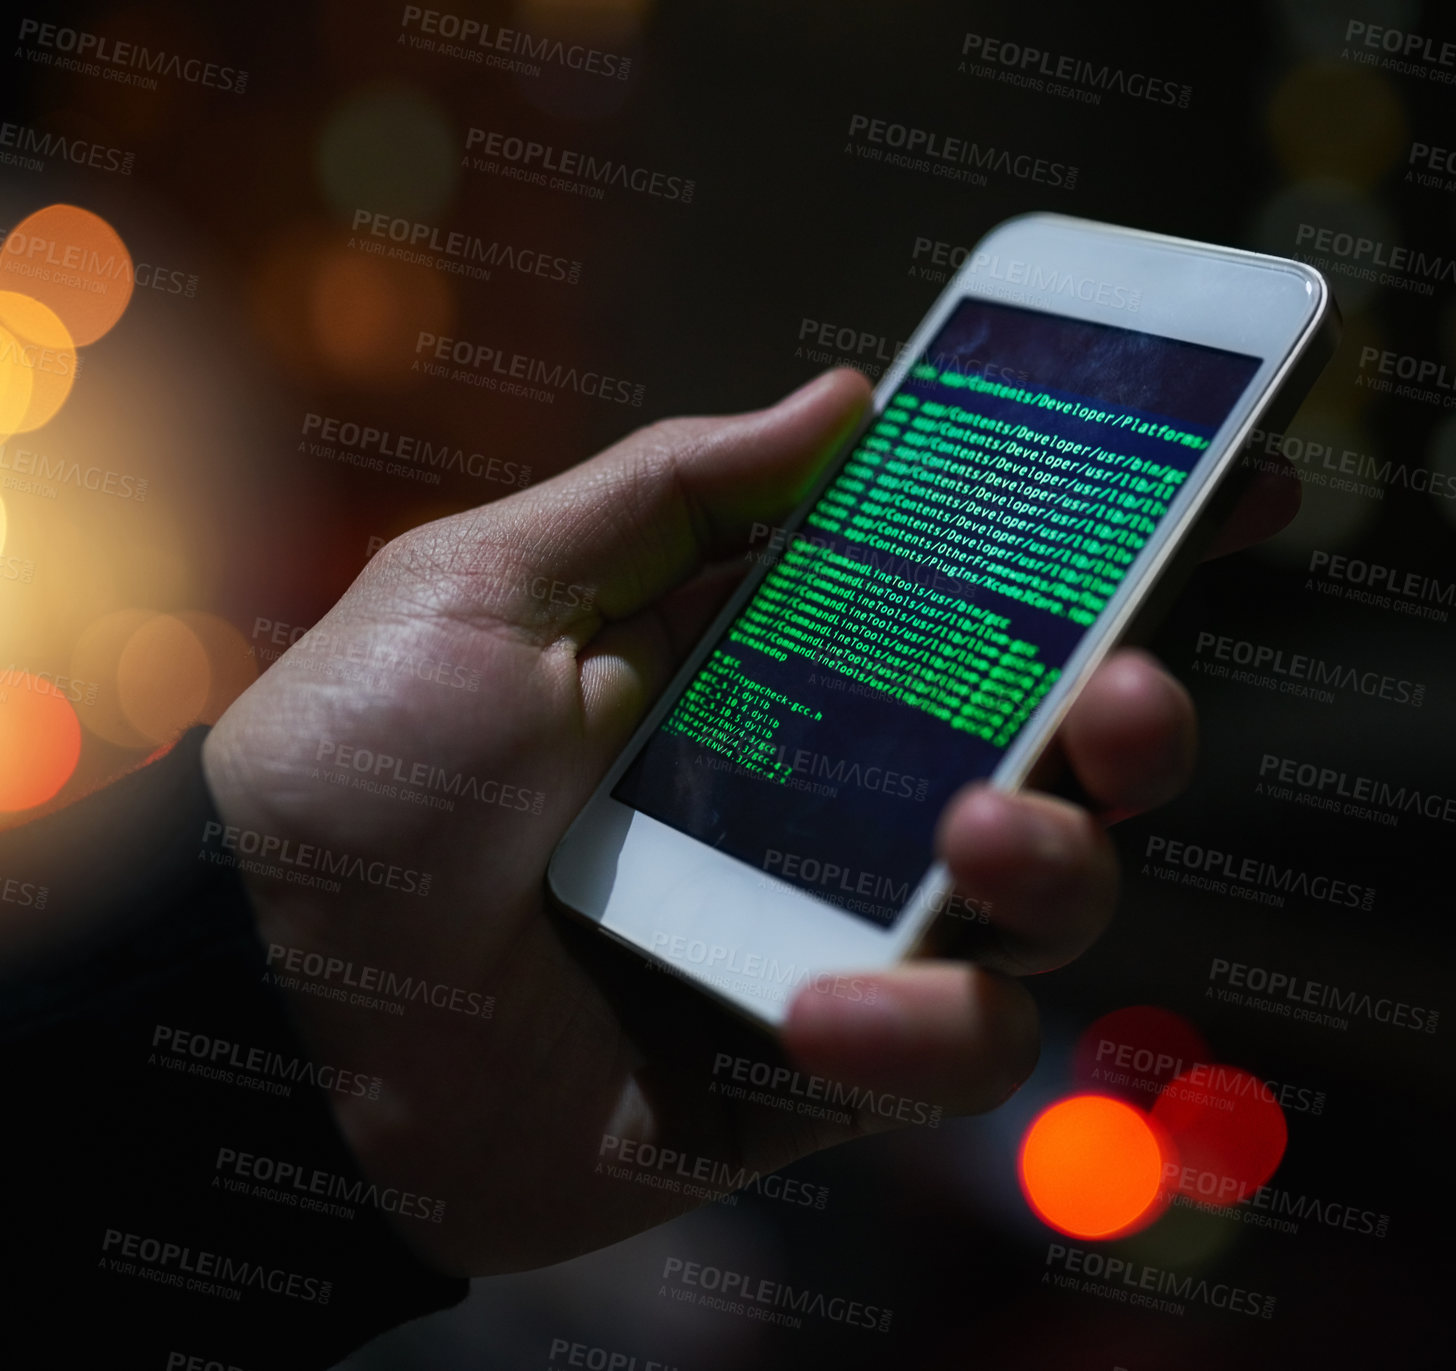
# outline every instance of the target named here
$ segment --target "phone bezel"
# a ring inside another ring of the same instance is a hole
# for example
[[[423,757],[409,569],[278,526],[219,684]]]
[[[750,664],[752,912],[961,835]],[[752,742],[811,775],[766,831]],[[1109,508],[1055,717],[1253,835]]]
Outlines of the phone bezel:
[[[956,305],[968,295],[1257,356],[1262,363],[1102,613],[1068,659],[1061,677],[988,779],[996,788],[1016,789],[1025,779],[1082,686],[1122,636],[1232,466],[1250,434],[1333,314],[1329,288],[1319,272],[1294,261],[1053,214],[1035,213],[1010,219],[993,228],[972,249],[875,388],[872,405],[784,527],[794,533]],[[765,558],[749,572],[647,715],[558,845],[548,869],[548,887],[561,905],[761,1026],[779,1025],[791,999],[806,980],[854,999],[860,973],[885,967],[914,953],[954,883],[939,861],[927,871],[894,925],[887,930],[651,818],[613,798],[610,792],[772,566]],[[1074,288],[1069,298],[1021,283],[1033,267]]]

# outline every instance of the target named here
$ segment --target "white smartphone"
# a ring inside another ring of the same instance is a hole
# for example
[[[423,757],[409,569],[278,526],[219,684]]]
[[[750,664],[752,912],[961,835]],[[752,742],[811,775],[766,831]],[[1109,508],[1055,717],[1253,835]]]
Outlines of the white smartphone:
[[[549,866],[549,888],[562,905],[757,1023],[774,1028],[804,984],[854,998],[860,976],[928,948],[928,935],[970,913],[933,851],[933,829],[946,800],[973,778],[1010,790],[1023,783],[1079,690],[1106,654],[1192,564],[1215,513],[1251,428],[1283,425],[1333,351],[1340,322],[1320,273],[1293,261],[1051,214],[1030,214],[1001,223],[972,249],[876,389],[872,409],[799,509],[748,553],[754,566],[563,838]]]

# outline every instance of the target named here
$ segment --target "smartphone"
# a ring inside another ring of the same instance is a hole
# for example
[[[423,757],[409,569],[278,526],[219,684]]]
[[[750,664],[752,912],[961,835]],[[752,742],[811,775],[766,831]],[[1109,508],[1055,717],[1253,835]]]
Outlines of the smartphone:
[[[870,411],[798,510],[749,549],[750,572],[557,846],[547,884],[558,902],[756,1023],[773,1029],[803,985],[854,998],[863,976],[933,946],[937,932],[985,914],[959,897],[933,850],[933,829],[946,800],[973,778],[1010,790],[1023,784],[1076,695],[1108,651],[1186,574],[1237,480],[1240,450],[1253,427],[1282,427],[1334,350],[1340,320],[1324,277],[1298,262],[1052,214],[1030,214],[1002,222],[973,248],[876,388]]]

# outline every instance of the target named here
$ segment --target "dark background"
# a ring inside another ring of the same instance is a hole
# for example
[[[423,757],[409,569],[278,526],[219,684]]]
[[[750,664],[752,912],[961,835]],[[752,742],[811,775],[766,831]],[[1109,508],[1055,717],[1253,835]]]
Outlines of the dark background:
[[[292,6],[34,5],[35,17],[166,46],[250,72],[241,96],[163,79],[154,92],[36,66],[13,41],[4,56],[0,116],[135,151],[134,173],[0,166],[0,228],[65,199],[103,214],[142,259],[198,277],[193,296],[139,290],[121,324],[91,349],[66,410],[24,446],[91,456],[151,481],[145,506],[68,489],[54,502],[6,490],[7,554],[35,561],[36,584],[0,583],[0,663],[73,674],[87,627],[117,610],[203,611],[230,624],[250,674],[255,619],[311,625],[347,586],[380,538],[510,491],[503,483],[448,476],[434,487],[315,458],[299,447],[306,412],[452,440],[551,475],[655,416],[759,407],[821,369],[800,350],[801,321],[832,321],[896,344],[941,289],[915,273],[917,238],[967,246],[1007,214],[1044,208],[1289,255],[1302,221],[1445,255],[1453,251],[1452,177],[1435,189],[1407,180],[1411,144],[1451,139],[1453,68],[1417,61],[1411,73],[1356,63],[1342,37],[1352,21],[1456,40],[1448,8],[1370,0],[1220,6],[833,3],[443,4],[445,9],[541,33],[560,25],[634,61],[627,82],[551,68],[528,78],[398,46],[403,5],[334,2]],[[1451,826],[1410,812],[1390,828],[1258,795],[1259,759],[1269,753],[1443,794],[1453,789],[1451,625],[1322,594],[1306,569],[1316,548],[1453,581],[1452,503],[1390,482],[1378,499],[1310,481],[1300,519],[1272,544],[1198,572],[1154,645],[1200,703],[1202,758],[1192,791],[1167,810],[1118,830],[1126,874],[1118,923],[1089,955],[1034,985],[1044,1018],[1043,1059],[1030,1083],[996,1115],[843,1147],[794,1171],[831,1192],[822,1212],[745,1195],[563,1267],[479,1282],[466,1306],[390,1335],[349,1362],[354,1367],[544,1366],[556,1337],[703,1371],[742,1366],[1125,1368],[1437,1367],[1448,1355],[1449,1020],[1433,1036],[1352,1016],[1347,1031],[1305,1026],[1205,997],[1211,958],[1241,961],[1441,1010],[1449,996]],[[1222,1061],[1327,1094],[1323,1115],[1293,1112],[1278,1187],[1390,1215],[1383,1240],[1305,1221],[1290,1235],[1178,1210],[1111,1251],[1278,1297],[1268,1321],[1192,1304],[1182,1316],[1138,1310],[1041,1284],[1050,1233],[1030,1214],[1015,1185],[1015,1146],[1035,1110],[1072,1088],[1075,1038],[1101,1013],[1152,1002],[1190,1017]],[[1456,362],[1450,282],[1428,293],[1331,274],[1345,318],[1345,340],[1290,433],[1418,470],[1456,471],[1456,435],[1446,408],[1368,389],[1361,347]],[[371,259],[350,248],[349,207],[358,200],[417,220],[558,253],[584,264],[576,287],[500,272],[486,283]],[[592,202],[454,166],[471,125],[623,158],[697,183],[689,205],[618,191]],[[409,369],[420,328],[604,371],[646,387],[640,409],[576,396],[538,404],[423,378]],[[658,1296],[666,1255],[751,1271],[895,1310],[887,1335],[812,1320],[783,1331]],[[844,150],[855,112],[981,140],[1079,168],[1073,191],[993,175],[983,190],[861,160]],[[1142,875],[1149,836],[1187,841],[1377,888],[1369,913],[1295,896],[1276,909]],[[1327,705],[1203,675],[1194,646],[1208,631],[1426,684],[1420,709],[1342,691]],[[1186,110],[1109,92],[1094,106],[957,72],[967,31],[1191,86]],[[135,764],[151,744],[113,721],[104,701],[88,715],[81,764],[58,805]]]

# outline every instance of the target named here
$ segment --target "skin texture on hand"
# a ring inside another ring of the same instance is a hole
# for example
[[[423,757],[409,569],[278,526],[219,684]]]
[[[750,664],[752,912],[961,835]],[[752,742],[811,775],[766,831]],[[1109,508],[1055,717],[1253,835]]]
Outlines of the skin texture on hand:
[[[771,1062],[779,1048],[690,990],[548,908],[542,880],[553,847],[742,572],[750,527],[788,513],[870,398],[858,372],[828,372],[768,411],[656,423],[538,488],[414,529],[381,549],[330,613],[227,710],[203,748],[207,780],[226,824],[345,860],[337,893],[245,869],[261,932],[270,946],[320,955],[495,1001],[490,1018],[410,999],[403,1017],[294,989],[290,1004],[314,1058],[384,1079],[379,1100],[333,1095],[343,1132],[371,1178],[445,1203],[442,1223],[399,1219],[401,1236],[440,1269],[480,1275],[559,1261],[655,1225],[702,1201],[600,1174],[604,1136],[644,1141],[764,1174],[806,1153],[890,1124],[871,1110],[847,1126],[731,1100],[714,1089],[713,1063],[724,1054]],[[997,941],[976,963],[922,961],[864,978],[875,994],[856,1001],[805,990],[793,1004],[780,1046],[797,1068],[964,1113],[994,1108],[1029,1074],[1037,1058],[1036,1010],[1016,975],[1064,964],[1096,939],[1115,905],[1116,863],[1102,823],[1167,800],[1186,782],[1193,761],[1195,720],[1187,693],[1142,652],[1110,656],[1062,724],[1057,747],[1098,814],[1033,791],[1010,796],[968,785],[941,814],[936,843],[963,893],[990,903]],[[1250,496],[1223,551],[1287,520],[1290,481],[1271,499],[1268,482]]]

